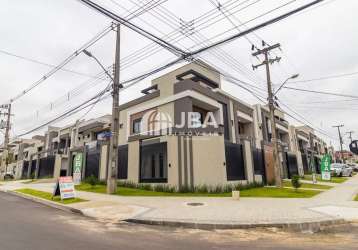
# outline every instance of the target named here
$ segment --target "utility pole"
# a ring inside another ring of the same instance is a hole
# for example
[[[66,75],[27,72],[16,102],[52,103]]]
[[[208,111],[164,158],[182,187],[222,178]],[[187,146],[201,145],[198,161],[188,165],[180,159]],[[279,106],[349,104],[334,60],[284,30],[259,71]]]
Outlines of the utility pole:
[[[11,104],[8,104],[7,118],[6,125],[5,135],[4,142],[4,147],[7,151],[9,142],[10,134],[10,130],[11,122],[10,124],[11,110]]]
[[[350,135],[349,136],[351,142],[351,144],[353,140],[352,135],[354,132],[355,131],[349,131],[345,133]]]
[[[309,133],[309,137],[310,151],[309,149],[310,156],[309,165],[311,169],[312,173],[312,180],[315,185],[317,182],[316,173],[316,169],[314,159],[314,149],[313,136],[315,136],[311,133]]]
[[[6,152],[5,157],[5,164],[6,168],[5,173],[7,170],[7,161],[9,150],[9,146],[8,148],[10,138],[11,120],[10,122],[11,116],[11,102],[10,104],[2,105],[1,104],[0,108],[6,109],[8,110],[3,113],[2,114],[6,116],[5,132],[4,137],[4,149]]]
[[[119,90],[124,87],[120,82],[120,23],[116,24],[117,29],[116,46],[115,60],[114,73],[114,77],[110,74],[100,61],[90,52],[86,50],[83,50],[83,53],[89,57],[93,58],[104,71],[107,75],[113,82],[112,87],[112,110],[111,133],[110,145],[109,158],[109,163],[107,169],[107,193],[112,194],[116,192],[117,188],[117,182],[118,150],[118,145],[119,123]]]
[[[275,106],[274,95],[272,89],[272,85],[270,73],[270,64],[281,61],[281,57],[277,57],[273,59],[269,58],[269,51],[280,48],[280,44],[276,44],[262,49],[258,49],[257,52],[253,53],[252,56],[256,57],[260,55],[264,55],[265,59],[262,63],[253,67],[254,70],[261,66],[265,66],[266,68],[267,85],[268,91],[268,102],[270,114],[271,128],[271,132],[272,136],[271,141],[273,145],[273,157],[274,163],[275,179],[275,183],[277,187],[282,187],[281,170],[281,163],[279,158],[278,149],[278,144],[276,132],[275,110]],[[264,46],[266,45],[263,41],[262,45]]]
[[[112,98],[113,96],[112,111],[111,133],[110,148],[110,161],[108,165],[107,184],[107,193],[112,194],[117,191],[117,182],[118,150],[118,145],[119,123],[119,89],[123,87],[120,83],[120,25],[118,22],[117,27],[116,49],[115,58],[114,76]]]
[[[331,126],[338,129],[338,132],[340,144],[340,157],[343,162],[344,164],[345,162],[343,155],[343,140],[341,134],[340,128],[343,127],[344,127],[343,123],[342,125]]]

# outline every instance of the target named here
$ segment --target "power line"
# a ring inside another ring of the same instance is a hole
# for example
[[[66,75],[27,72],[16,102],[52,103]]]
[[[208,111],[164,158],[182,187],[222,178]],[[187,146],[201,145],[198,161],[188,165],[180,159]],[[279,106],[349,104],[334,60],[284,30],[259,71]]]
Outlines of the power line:
[[[212,44],[212,45],[202,48],[199,49],[191,53],[190,52],[190,56],[194,56],[203,52],[213,47],[216,47],[230,42],[238,38],[246,35],[252,32],[263,28],[269,25],[271,25],[284,19],[290,16],[317,4],[324,1],[325,0],[317,0],[302,6],[272,19],[248,29],[244,31],[229,37],[229,38],[224,39]]]
[[[325,95],[329,95],[343,97],[354,98],[358,98],[358,96],[354,95],[342,94],[330,92],[320,91],[311,90],[298,88],[288,87],[284,86],[286,87],[282,87],[289,90],[291,90],[305,92],[319,94]]]
[[[58,66],[53,64],[43,62],[38,60],[16,54],[4,50],[0,50],[0,53],[13,57],[30,62],[41,65],[53,68],[55,68]],[[84,73],[72,70],[70,69],[62,68],[59,70],[66,72],[72,73],[77,75],[86,76],[84,77],[98,78],[95,76]]]
[[[89,41],[84,44],[81,48],[77,50],[59,64],[54,68],[47,73],[38,80],[22,91],[17,95],[11,98],[8,102],[11,103],[17,100],[38,86],[46,80],[57,72],[75,58],[85,49],[91,46],[95,43],[102,38],[112,30],[112,25],[110,25],[103,30],[94,37]]]
[[[303,6],[295,10],[289,12],[276,18],[270,20],[256,26],[248,30],[218,42],[214,44],[190,53],[191,56],[197,55],[205,51],[213,48],[220,45],[238,38],[253,31],[260,29],[271,24],[279,21],[291,15],[307,8],[319,2],[324,0],[318,0]],[[153,70],[140,76],[135,77],[126,81],[122,82],[122,84],[133,84],[133,81],[139,81],[144,79],[149,76],[167,68],[183,60],[185,57],[180,57],[176,59],[159,68]],[[72,112],[74,112],[80,107],[86,104],[96,98],[98,98],[98,94],[95,97],[77,106],[73,109],[54,120],[54,121],[67,115]],[[27,134],[37,130],[37,128],[26,133]],[[51,123],[48,122],[41,127],[46,126]],[[23,134],[19,136],[26,135]]]
[[[169,51],[173,53],[174,55],[181,56],[185,58],[187,53],[181,49],[172,44],[157,36],[143,29],[132,23],[128,20],[123,18],[112,12],[93,2],[89,0],[78,0],[86,5],[91,8],[112,19],[141,35],[152,41],[165,48]]]
[[[292,81],[289,83],[287,84],[290,84],[305,83],[309,82],[325,80],[341,78],[356,75],[358,75],[358,74],[357,70],[356,72],[347,73],[343,74],[339,74],[335,75],[321,77],[317,78],[302,80],[296,81]]]

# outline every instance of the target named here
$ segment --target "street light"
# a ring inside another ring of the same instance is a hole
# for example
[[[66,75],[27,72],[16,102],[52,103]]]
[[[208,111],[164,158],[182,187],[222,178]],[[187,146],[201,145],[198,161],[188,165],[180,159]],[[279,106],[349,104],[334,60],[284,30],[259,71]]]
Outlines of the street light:
[[[109,153],[110,157],[109,162],[107,168],[107,193],[112,194],[116,193],[117,189],[118,161],[118,145],[119,123],[119,90],[124,87],[120,82],[120,24],[117,24],[116,50],[115,54],[114,77],[110,74],[108,72],[98,59],[90,52],[86,50],[83,50],[83,53],[89,57],[94,59],[100,66],[105,72],[113,82],[112,87],[112,110],[111,133],[110,148]]]
[[[107,70],[103,65],[92,53],[87,50],[83,50],[83,53],[89,57],[94,59],[100,67],[104,70],[107,75],[112,81],[113,83],[114,81],[114,79],[112,75],[110,74],[109,73]],[[122,87],[121,83],[119,87],[122,88],[123,86]]]
[[[280,86],[274,94],[275,97],[276,95],[284,86],[289,80],[294,79],[299,77],[299,74],[295,74],[285,80]]]

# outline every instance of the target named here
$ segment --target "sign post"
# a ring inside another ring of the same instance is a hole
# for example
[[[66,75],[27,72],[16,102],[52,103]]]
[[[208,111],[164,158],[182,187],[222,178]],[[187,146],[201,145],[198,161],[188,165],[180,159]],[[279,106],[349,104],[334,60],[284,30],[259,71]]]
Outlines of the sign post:
[[[328,155],[326,155],[322,158],[321,163],[321,176],[322,180],[325,180],[330,181],[331,179],[331,157]]]
[[[73,181],[75,185],[79,185],[81,182],[82,172],[83,158],[83,154],[81,153],[77,153],[74,158],[73,163]]]
[[[59,178],[54,189],[53,196],[57,196],[60,195],[61,199],[62,200],[66,199],[70,199],[75,198],[75,190],[73,180],[71,176],[66,176],[64,177],[59,177]]]

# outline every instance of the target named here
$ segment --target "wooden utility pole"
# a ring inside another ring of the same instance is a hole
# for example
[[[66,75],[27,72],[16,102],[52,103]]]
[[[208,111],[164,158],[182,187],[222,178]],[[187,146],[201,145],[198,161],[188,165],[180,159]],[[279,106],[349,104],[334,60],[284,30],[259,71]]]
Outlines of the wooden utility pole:
[[[108,165],[107,186],[107,193],[112,194],[117,191],[117,184],[118,150],[118,145],[119,123],[119,89],[123,87],[120,83],[120,24],[117,24],[117,29],[116,48],[115,59],[114,76],[112,98],[113,96],[112,111],[111,133],[110,148],[110,160]]]
[[[340,128],[343,127],[344,127],[343,123],[342,125],[331,126],[338,129],[338,132],[340,144],[340,157],[343,162],[344,164],[345,162],[343,155],[343,140],[341,134]]]
[[[353,140],[352,133],[353,135],[354,131],[349,131],[345,133],[348,134],[349,134],[350,141],[352,144]]]
[[[282,187],[281,170],[281,163],[279,158],[278,149],[278,144],[276,131],[275,110],[275,104],[270,73],[270,65],[281,60],[280,56],[273,59],[269,59],[269,52],[275,49],[280,48],[280,44],[276,44],[262,49],[258,49],[257,52],[253,53],[252,56],[256,57],[260,55],[264,55],[265,59],[261,64],[253,66],[254,70],[262,66],[266,67],[267,86],[268,92],[268,102],[270,114],[271,128],[271,134],[272,136],[271,141],[273,145],[273,157],[274,163],[275,179],[275,183],[277,187]],[[264,41],[262,45],[265,45]]]
[[[7,166],[9,150],[9,146],[10,135],[11,123],[10,118],[11,120],[11,104],[4,104],[6,105],[1,105],[0,108],[8,110],[1,114],[5,115],[7,117],[6,120],[5,128],[4,141],[4,149],[6,152],[5,157],[5,164],[6,168],[5,173],[7,170]]]

